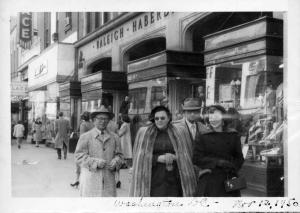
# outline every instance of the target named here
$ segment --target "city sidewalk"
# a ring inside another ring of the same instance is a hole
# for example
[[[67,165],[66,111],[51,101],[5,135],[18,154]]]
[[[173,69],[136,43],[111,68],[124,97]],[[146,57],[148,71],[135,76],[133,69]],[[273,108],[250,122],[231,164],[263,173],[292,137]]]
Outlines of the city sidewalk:
[[[58,160],[57,157],[56,150],[52,148],[47,147],[42,143],[39,148],[32,144],[23,142],[21,149],[18,149],[14,139],[12,142],[11,154],[12,176],[12,196],[19,197],[79,197],[79,190],[70,186],[70,183],[74,182],[75,174],[74,154],[68,153],[67,160]],[[128,169],[122,169],[120,173],[121,187],[117,192],[118,197],[128,197],[129,185]]]
[[[75,174],[74,154],[68,153],[67,160],[58,160],[57,157],[56,150],[52,148],[46,147],[43,143],[38,149],[35,145],[28,143],[23,143],[21,149],[18,149],[15,140],[13,140],[11,149],[12,155],[11,163],[12,165],[12,196],[19,197],[79,197],[79,190],[70,186],[70,183],[74,182]],[[128,197],[130,182],[128,173],[128,169],[122,169],[120,172],[121,188],[117,190],[117,195],[120,197]],[[242,197],[254,196],[253,195],[242,189]]]

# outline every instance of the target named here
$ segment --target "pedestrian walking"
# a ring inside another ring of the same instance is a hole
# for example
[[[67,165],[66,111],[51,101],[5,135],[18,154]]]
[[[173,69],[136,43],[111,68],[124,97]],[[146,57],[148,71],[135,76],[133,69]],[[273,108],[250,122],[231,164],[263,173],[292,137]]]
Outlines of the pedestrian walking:
[[[226,111],[222,106],[216,105],[208,107],[206,119],[210,129],[200,134],[196,141],[194,148],[193,163],[200,168],[202,173],[199,178],[198,184],[195,196],[216,197],[235,197],[240,196],[240,190],[230,191],[226,191],[224,182],[234,177],[238,177],[237,174],[243,163],[244,162],[239,135],[236,130],[228,128],[228,124],[226,118],[227,116]]]
[[[164,106],[158,106],[151,110],[151,113],[149,117],[152,124],[148,126],[140,128],[136,137],[133,154],[133,163],[132,178],[130,190],[130,196],[139,197],[172,197],[193,196],[196,185],[196,178],[189,149],[187,144],[192,143],[186,141],[190,140],[187,130],[181,125],[173,125],[171,122],[171,114],[168,108]]]
[[[33,137],[36,145],[34,146],[39,147],[40,142],[43,140],[42,122],[40,118],[41,117],[37,117],[33,125]]]
[[[200,115],[200,111],[202,108],[202,101],[198,98],[186,98],[182,106],[183,114],[183,119],[175,121],[174,120],[174,124],[178,125],[182,125],[185,129],[186,128],[189,134],[190,140],[192,143],[188,145],[191,156],[192,156],[193,151],[193,145],[197,136],[207,129],[205,125],[200,122],[199,121]]]
[[[131,139],[130,124],[130,120],[127,114],[122,114],[121,119],[122,123],[120,129],[119,128],[118,134],[120,138],[121,144],[121,149],[123,154],[124,160],[124,168],[130,168],[132,165],[132,148]],[[121,187],[120,174],[120,170],[116,171],[117,181],[116,187],[119,188]]]
[[[92,122],[90,122],[90,113],[86,111],[81,115],[81,121],[79,129],[80,136],[92,129],[94,126]],[[78,187],[78,186],[80,182],[79,180],[80,176],[80,166],[79,164],[75,162],[76,166],[76,177],[75,182],[70,184],[73,187]]]
[[[126,114],[128,114],[130,104],[129,97],[127,96],[125,96],[124,100],[122,102],[120,107],[119,112],[121,115]]]
[[[16,125],[14,127],[13,134],[14,138],[15,136],[17,140],[17,144],[19,149],[21,148],[21,144],[24,136],[25,127],[23,125],[21,121],[18,121]]]
[[[67,157],[67,152],[69,144],[69,139],[70,127],[70,122],[63,117],[63,112],[60,112],[59,115],[59,120],[58,118],[55,122],[55,131],[56,135],[55,140],[55,147],[57,150],[58,159],[61,159],[61,151],[63,148],[64,159],[68,158]]]
[[[76,162],[80,164],[81,168],[80,181],[80,196],[89,197],[116,197],[116,190],[115,171],[120,168],[122,162],[122,158],[120,139],[118,135],[108,130],[107,125],[114,115],[102,105],[98,111],[91,113],[91,117],[95,127],[88,132],[80,136],[75,153]]]

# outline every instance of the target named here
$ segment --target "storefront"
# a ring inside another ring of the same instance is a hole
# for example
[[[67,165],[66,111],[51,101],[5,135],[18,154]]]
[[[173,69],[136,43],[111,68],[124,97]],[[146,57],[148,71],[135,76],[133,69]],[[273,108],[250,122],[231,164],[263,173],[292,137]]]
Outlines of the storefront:
[[[132,118],[135,117],[143,123],[147,122],[148,116],[153,108],[158,105],[166,105],[173,113],[174,119],[177,113],[181,112],[181,104],[186,97],[189,97],[198,86],[204,83],[202,79],[204,79],[204,68],[199,59],[200,53],[187,52],[166,50],[137,60],[132,61],[128,63],[128,73],[127,78],[129,86],[129,95],[131,99],[129,114]]]
[[[242,123],[243,127],[243,142],[246,160],[241,172],[246,178],[248,186],[247,190],[252,194],[256,196],[284,196],[284,180],[283,168],[284,163],[283,148],[284,139],[283,134],[284,128],[286,124],[283,107],[283,71],[282,67],[283,59],[283,21],[268,17],[264,17],[226,30],[220,31],[204,37],[205,43],[204,61],[206,68],[206,101],[208,105],[213,104],[220,104],[228,108],[233,108],[237,109],[244,119]]]
[[[101,105],[103,105],[116,114],[114,120],[117,122],[118,114],[121,102],[127,93],[128,88],[126,81],[126,76],[124,72],[103,71],[99,71],[85,76],[81,78],[81,89],[82,95],[81,110],[82,112],[86,111],[91,112],[95,111],[100,108]]]
[[[71,44],[55,43],[46,50],[43,53],[36,57],[28,65],[28,83],[29,99],[29,103],[31,103],[31,110],[29,111],[28,118],[29,122],[31,122],[38,117],[42,118],[42,121],[44,125],[49,119],[52,123],[56,119],[59,109],[60,111],[59,87],[59,83],[67,81],[73,76],[74,72],[74,57],[75,55],[74,48]]]

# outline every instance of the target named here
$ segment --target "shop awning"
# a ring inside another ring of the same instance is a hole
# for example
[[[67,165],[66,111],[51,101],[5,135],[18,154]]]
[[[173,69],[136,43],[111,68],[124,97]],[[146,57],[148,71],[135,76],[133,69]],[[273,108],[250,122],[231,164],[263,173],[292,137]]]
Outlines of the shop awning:
[[[205,78],[205,68],[203,65],[202,57],[201,53],[177,51],[166,50],[161,52],[153,54],[143,58],[129,62],[128,65],[128,75],[127,77],[128,83],[138,82],[162,77],[189,78]]]

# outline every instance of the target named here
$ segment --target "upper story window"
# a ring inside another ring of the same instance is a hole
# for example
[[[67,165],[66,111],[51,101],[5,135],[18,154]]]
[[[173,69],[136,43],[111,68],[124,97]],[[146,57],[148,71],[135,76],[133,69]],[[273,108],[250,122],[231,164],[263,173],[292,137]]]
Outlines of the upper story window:
[[[111,18],[111,14],[108,12],[104,12],[103,15],[103,24],[104,24],[110,20]]]
[[[91,32],[92,31],[91,18],[91,12],[87,12],[86,15],[86,32],[87,34]]]
[[[71,29],[72,25],[72,13],[70,12],[66,12],[65,15],[65,31],[64,29],[65,33],[69,30]]]
[[[96,30],[99,26],[100,28],[100,23],[101,19],[100,18],[101,16],[100,15],[101,13],[100,12],[96,12],[95,15],[95,28]]]

